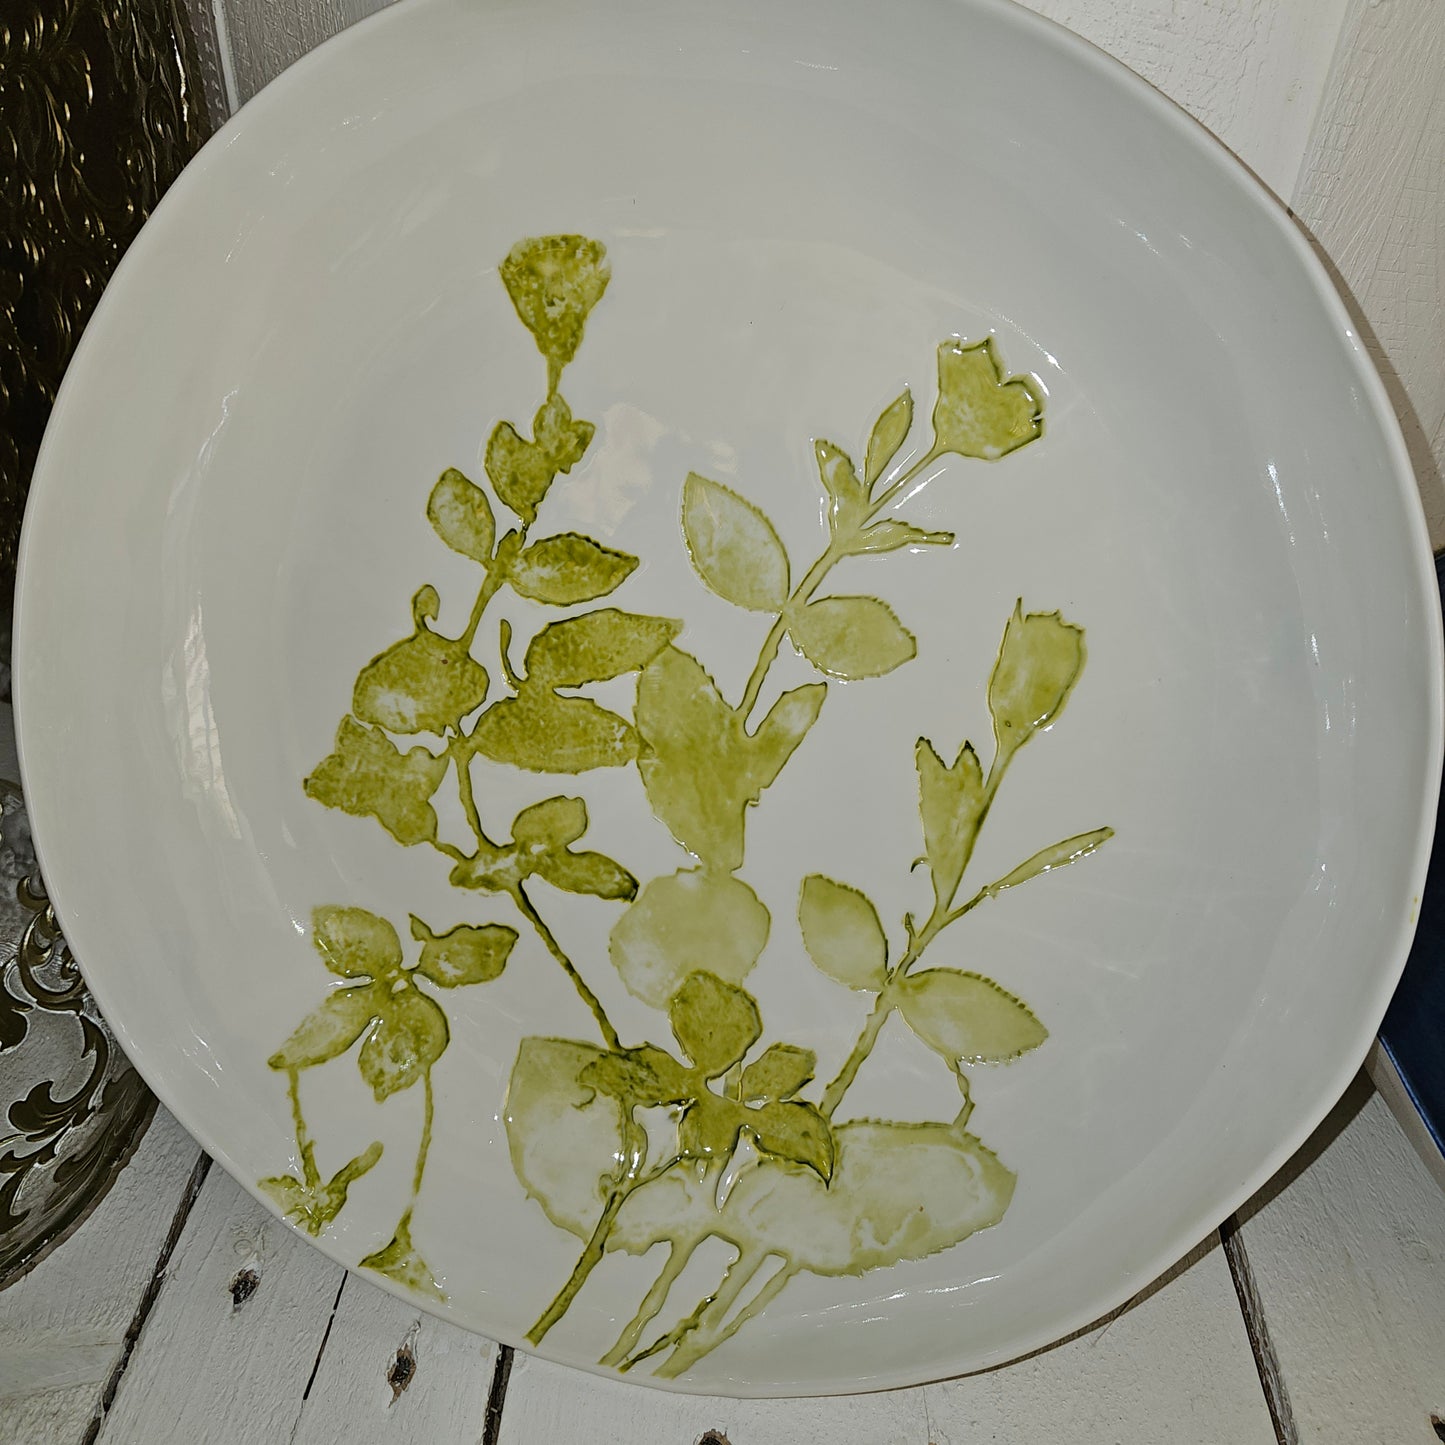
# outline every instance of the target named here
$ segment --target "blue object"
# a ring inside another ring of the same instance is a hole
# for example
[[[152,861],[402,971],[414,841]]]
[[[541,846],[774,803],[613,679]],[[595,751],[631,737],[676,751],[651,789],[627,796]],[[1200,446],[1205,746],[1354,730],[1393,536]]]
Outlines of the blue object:
[[[1422,900],[1415,939],[1399,986],[1381,1027],[1380,1042],[1441,1156],[1445,1159],[1445,792],[1442,792],[1425,892]],[[1437,578],[1445,591],[1445,553],[1436,559]]]

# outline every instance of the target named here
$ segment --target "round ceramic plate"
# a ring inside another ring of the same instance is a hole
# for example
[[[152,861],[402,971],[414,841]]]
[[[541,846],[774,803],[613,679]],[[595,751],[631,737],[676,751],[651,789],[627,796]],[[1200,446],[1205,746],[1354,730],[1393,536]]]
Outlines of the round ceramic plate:
[[[1439,774],[1439,619],[1425,535],[1400,439],[1347,316],[1287,218],[1201,130],[1101,54],[1002,3],[424,3],[385,13],[296,67],[218,135],[149,222],[90,326],[54,415],[27,523],[16,660],[24,770],[43,862],[68,935],[118,1035],[158,1094],[234,1174],[341,1261],[476,1330],[568,1363],[686,1390],[767,1394],[889,1387],[1001,1362],[1082,1326],[1150,1281],[1268,1176],[1318,1121],[1362,1059],[1408,945]]]

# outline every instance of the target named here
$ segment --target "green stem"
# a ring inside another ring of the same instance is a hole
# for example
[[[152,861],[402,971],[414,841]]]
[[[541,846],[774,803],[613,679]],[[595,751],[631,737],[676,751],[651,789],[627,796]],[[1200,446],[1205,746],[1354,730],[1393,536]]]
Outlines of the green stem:
[[[528,1332],[525,1338],[533,1345],[539,1345],[550,1330],[567,1311],[593,1269],[603,1256],[607,1239],[616,1216],[627,1196],[627,1192],[621,1186],[614,1188],[595,1227],[565,1284],[543,1314]]]
[[[314,1145],[309,1136],[304,1118],[299,1091],[300,1070],[291,1068],[288,1072],[288,1093],[291,1104],[297,1144],[301,1157],[305,1183],[309,1189],[316,1189],[320,1184],[320,1176],[315,1160]]]
[[[945,895],[937,895],[931,914],[924,927],[915,937],[910,930],[910,946],[901,960],[891,969],[853,1048],[838,1073],[827,1087],[820,1108],[825,1117],[831,1119],[864,1062],[869,1055],[885,1022],[897,1006],[896,983],[904,977],[938,935],[996,892],[996,881],[982,888],[958,908],[951,907],[962,877]],[[971,859],[973,845],[982,828],[1013,755],[1013,751],[996,755],[985,784],[983,798],[970,842],[964,856],[964,869]]]
[[[737,711],[746,722],[756,704],[769,671],[789,625],[790,616],[797,608],[807,604],[835,565],[849,554],[848,544],[858,528],[871,522],[890,504],[904,486],[942,454],[933,449],[891,484],[871,504],[863,520],[848,532],[834,536],[822,554],[817,558],[775,619],[764,640]]]
[[[458,642],[463,651],[469,651],[486,608],[507,580],[505,570],[500,566],[488,565],[484,579],[473,606],[466,628]],[[525,524],[521,530],[524,542],[526,529]]]
[[[611,1023],[601,1002],[589,987],[532,904],[522,884],[518,883],[512,893],[514,902],[542,940],[544,944],[572,982],[579,995],[593,1014],[608,1048],[615,1051],[621,1049],[620,1037]]]
[[[481,822],[474,794],[470,768],[473,752],[468,739],[460,735],[453,737],[448,746],[457,775],[459,796],[468,823],[480,847],[496,849],[496,845],[487,837]],[[466,856],[457,849],[457,861],[466,861]],[[447,851],[447,845],[437,844],[443,851]]]
[[[767,1256],[763,1249],[747,1252],[740,1252],[727,1268],[717,1290],[704,1298],[690,1315],[644,1350],[632,1356],[619,1368],[624,1372],[669,1348],[674,1350],[673,1357],[658,1367],[656,1373],[659,1378],[672,1377],[686,1366],[686,1360],[675,1369],[679,1348],[697,1330],[708,1332],[720,1325],[744,1288],[751,1280]]]
[[[728,1339],[760,1313],[782,1290],[793,1277],[795,1270],[784,1263],[762,1287],[750,1302],[729,1321],[681,1344],[665,1364],[655,1372],[659,1378],[675,1378]]]
[[[673,1285],[688,1263],[696,1248],[707,1235],[696,1235],[685,1241],[671,1241],[663,1268],[644,1297],[636,1313],[607,1354],[598,1363],[610,1367],[619,1367],[637,1345],[643,1331],[661,1310]]]
[[[424,1096],[424,1112],[423,1125],[414,1172],[411,1200],[407,1210],[408,1218],[419,1196],[425,1171],[431,1139],[434,1114],[434,1099],[431,1072],[429,1067],[423,1074]]]

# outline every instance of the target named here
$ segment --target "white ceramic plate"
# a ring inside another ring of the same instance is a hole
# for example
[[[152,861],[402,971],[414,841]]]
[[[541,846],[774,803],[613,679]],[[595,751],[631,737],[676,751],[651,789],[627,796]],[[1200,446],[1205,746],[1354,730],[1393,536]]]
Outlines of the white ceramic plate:
[[[989,1365],[1044,1345],[1128,1297],[1260,1185],[1319,1120],[1365,1054],[1408,943],[1440,760],[1439,614],[1409,471],[1377,380],[1342,308],[1284,213],[1196,126],[1102,54],[997,2],[405,4],[327,46],[252,103],[204,152],[155,214],[101,305],[65,382],[27,517],[16,665],[26,789],[51,886],[98,998],[163,1101],[241,1181],[319,1228],[318,1244],[351,1265],[500,1340],[686,1390],[746,1395],[867,1390]],[[456,644],[487,573],[456,547],[487,554],[476,491],[490,469],[521,513],[563,462],[466,663]],[[485,847],[418,717],[472,733],[490,681],[469,775]],[[902,518],[929,534],[893,551],[847,556],[813,599],[874,598],[800,611],[819,573],[867,526]],[[814,444],[888,458],[872,491],[825,451],[840,500],[833,554]],[[575,422],[549,410],[540,451],[523,444],[548,391],[548,352]],[[768,636],[790,586],[802,593],[771,670]],[[1015,866],[1066,839],[1032,869],[1089,854],[999,893]],[[758,705],[746,734],[732,711],[756,668]]]

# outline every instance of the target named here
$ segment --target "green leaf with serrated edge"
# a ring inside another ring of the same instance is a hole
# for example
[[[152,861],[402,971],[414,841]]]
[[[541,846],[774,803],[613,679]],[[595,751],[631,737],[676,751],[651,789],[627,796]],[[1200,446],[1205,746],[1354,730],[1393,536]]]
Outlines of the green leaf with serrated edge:
[[[749,790],[749,752],[743,726],[699,662],[689,655],[669,646],[640,675],[634,715],[639,732],[646,745],[639,759],[639,770],[652,809],[680,844],[704,861],[730,872],[742,864],[743,810]]]
[[[815,873],[805,878],[801,887],[798,915],[805,946],[816,968],[851,989],[878,992],[887,983],[887,940],[873,904],[860,891]]]
[[[411,915],[411,936],[423,944],[416,972],[441,987],[448,988],[492,981],[501,975],[518,937],[516,930],[504,925],[459,925],[440,935],[435,934],[421,919]]]
[[[948,969],[932,969],[922,973],[906,975],[899,983],[899,1008],[910,1028],[953,1067],[964,1064],[1001,1062],[1015,1058],[1043,1044],[1049,1032],[1025,1004],[991,980],[978,974]]]
[[[268,1067],[278,1071],[309,1068],[341,1056],[351,1048],[372,1023],[382,1018],[386,1010],[390,982],[377,982],[334,991],[296,1028],[280,1049],[268,1059]]]
[[[283,1214],[313,1236],[317,1236],[327,1224],[339,1214],[346,1205],[350,1184],[366,1173],[379,1161],[383,1151],[383,1145],[378,1140],[346,1164],[327,1182],[312,1188],[290,1175],[258,1179],[258,1186],[269,1195]]]
[[[353,713],[361,720],[399,733],[432,732],[439,735],[460,724],[460,719],[481,705],[488,688],[488,672],[470,656],[462,643],[431,631],[425,624],[438,613],[439,603],[435,589],[427,585],[413,598],[414,635],[385,650],[360,670],[353,692]]]
[[[418,1294],[442,1301],[448,1298],[413,1245],[407,1216],[399,1223],[392,1239],[386,1246],[362,1258],[357,1267],[372,1270],[401,1284]]]
[[[870,489],[887,468],[911,430],[913,418],[913,401],[910,390],[906,388],[881,414],[874,425],[867,447],[864,482]]]
[[[750,1119],[750,1114],[734,1103],[704,1090],[685,1111],[678,1124],[678,1148],[685,1157],[702,1160],[717,1160],[729,1158],[736,1147],[741,1129]]]
[[[868,499],[866,490],[858,478],[852,460],[844,451],[828,441],[820,439],[814,442],[815,457],[821,481],[829,499],[830,524],[834,527],[854,523],[866,509]]]
[[[756,1003],[746,991],[709,973],[698,971],[689,974],[673,997],[669,1010],[669,1021],[678,1043],[706,1078],[717,1077],[742,1058],[762,1034],[762,1026]]]
[[[525,239],[515,244],[498,271],[520,319],[534,337],[539,350],[557,369],[569,363],[580,344],[587,316],[604,294],[611,274],[603,243],[578,235],[567,234]]]
[[[790,690],[779,697],[750,739],[751,765],[749,776],[753,790],[746,801],[756,802],[760,792],[774,782],[819,715],[827,692],[826,684],[812,682]]]
[[[387,994],[382,1020],[363,1044],[358,1061],[362,1077],[371,1088],[378,1102],[413,1085],[441,1056],[447,1046],[449,1032],[445,1013],[436,1002],[411,985],[399,991]]]
[[[312,910],[312,942],[328,970],[340,976],[350,978],[381,978],[398,974],[402,963],[401,943],[395,929],[387,920],[358,907],[323,905]]]
[[[349,716],[338,727],[334,750],[304,781],[305,793],[320,803],[359,816],[374,816],[401,845],[410,846],[436,838],[437,817],[429,801],[449,766],[448,756],[435,756],[419,746],[402,755],[384,732],[364,726]]]
[[[570,688],[608,680],[646,667],[682,630],[681,620],[633,614],[610,608],[587,613],[550,624],[536,634],[527,648],[525,664],[530,682],[557,688]]]
[[[594,600],[613,592],[639,565],[636,557],[605,547],[585,536],[575,533],[563,533],[538,540],[526,548],[511,566],[509,575],[512,588],[527,599],[550,605],[565,606]]]
[[[557,471],[545,448],[535,442],[524,440],[510,422],[502,421],[496,425],[488,440],[484,463],[487,474],[499,499],[526,523],[535,522],[537,508],[549,489]]]
[[[1105,827],[1061,841],[1041,850],[995,883],[990,886],[990,892],[996,894],[1027,881],[1042,874],[1071,864],[1098,850],[1114,833],[1113,827]]]
[[[649,1044],[639,1048],[603,1054],[583,1068],[578,1077],[581,1084],[628,1103],[650,1107],[686,1102],[692,1098],[698,1087],[693,1075],[663,1050]]]
[[[812,1169],[825,1183],[832,1178],[835,1158],[835,1147],[829,1122],[813,1105],[799,1101],[766,1104],[760,1109],[748,1112],[746,1118],[761,1150],[776,1157],[788,1160]]]
[[[700,968],[728,982],[740,983],[755,965],[766,944],[770,927],[770,913],[747,884],[729,874],[698,870],[650,880],[615,925],[609,939],[609,955],[628,991],[653,1007],[664,1009],[688,973]]]
[[[535,863],[534,873],[559,890],[611,900],[631,900],[637,895],[638,881],[631,873],[606,855],[596,852],[573,852],[561,851],[542,855]]]
[[[439,536],[450,548],[480,563],[486,563],[491,557],[496,535],[495,519],[487,495],[456,468],[448,468],[441,476],[431,492],[427,507],[427,516]]]
[[[474,749],[491,759],[531,771],[574,774],[596,768],[624,766],[637,756],[637,736],[632,727],[622,718],[586,698],[562,697],[542,687],[525,686],[516,698],[500,701],[483,714],[471,735]]]
[[[927,531],[897,519],[888,519],[872,525],[859,534],[849,547],[850,554],[854,555],[887,553],[908,546],[921,546],[928,545],[951,546],[955,540],[954,533],[943,531]]]
[[[874,597],[846,596],[821,599],[789,612],[789,631],[793,641],[814,666],[825,673],[847,680],[883,676],[916,656],[916,642],[889,607]]]
[[[991,337],[981,342],[968,344],[956,339],[943,342],[938,349],[938,395],[933,415],[936,452],[994,461],[1043,435],[1043,400],[1034,381],[1020,376],[1006,378]]]
[[[529,806],[518,813],[512,824],[512,837],[518,847],[528,850],[547,850],[564,848],[583,837],[588,825],[588,813],[583,799],[557,796]]]
[[[726,486],[690,472],[683,488],[682,523],[688,551],[696,570],[711,590],[738,606],[755,611],[778,612],[784,605],[790,592],[790,572],[786,551],[767,517],[759,509]]]
[[[971,743],[965,742],[952,766],[945,766],[927,739],[918,739],[915,756],[920,788],[920,811],[926,851],[936,896],[942,907],[949,905],[972,853],[981,820],[985,797],[982,767]]]
[[[812,1080],[816,1065],[816,1054],[811,1050],[783,1043],[777,1043],[770,1046],[762,1056],[744,1069],[740,1081],[740,1097],[744,1103],[786,1100]]]
[[[993,720],[996,741],[1001,753],[1010,753],[1059,716],[1083,668],[1085,657],[1083,629],[1063,621],[1060,612],[1024,614],[1021,599],[1008,621],[988,686],[988,701]]]

